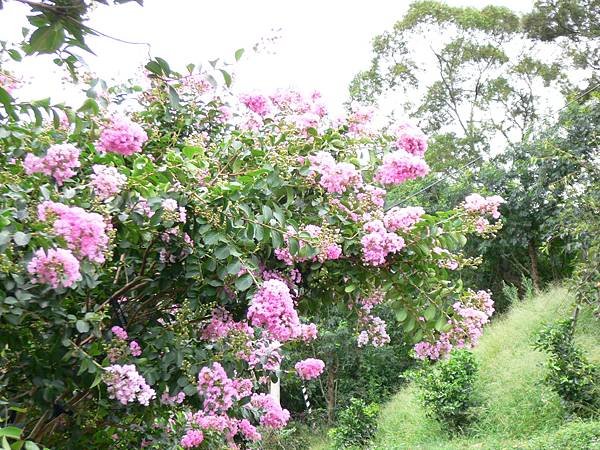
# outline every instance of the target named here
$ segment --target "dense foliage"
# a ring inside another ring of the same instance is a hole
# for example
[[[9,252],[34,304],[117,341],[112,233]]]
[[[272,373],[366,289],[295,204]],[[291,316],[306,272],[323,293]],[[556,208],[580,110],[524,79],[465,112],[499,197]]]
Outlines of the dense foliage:
[[[600,368],[588,362],[580,349],[573,340],[574,324],[573,320],[567,319],[548,325],[539,332],[534,343],[535,348],[548,353],[548,358],[546,365],[546,373],[545,381],[561,398],[566,409],[570,413],[583,417],[597,416],[600,412]]]
[[[491,310],[488,293],[463,290],[459,271],[478,262],[461,254],[469,233],[492,234],[498,230],[501,198],[472,195],[451,211],[427,213],[420,207],[384,209],[386,189],[425,174],[427,139],[416,127],[402,123],[391,136],[373,129],[366,113],[357,109],[341,120],[329,119],[317,93],[307,96],[288,91],[235,97],[214,82],[216,73],[229,85],[232,77],[218,66],[211,74],[189,66],[186,74],[176,73],[160,57],[146,65],[149,75],[145,88],[109,88],[99,98],[92,88],[84,107],[52,124],[27,121],[25,116],[4,115],[1,132],[2,162],[0,353],[1,399],[9,411],[2,419],[21,430],[19,437],[62,448],[128,448],[142,444],[148,448],[242,447],[261,438],[261,429],[284,427],[290,415],[267,391],[284,369],[309,383],[324,370],[321,360],[285,361],[285,348],[314,341],[324,324],[308,323],[304,317],[320,317],[333,305],[344,310],[356,345],[380,347],[390,342],[385,321],[375,313],[380,304],[392,310],[404,333],[422,357],[438,358],[455,348],[474,345]],[[102,108],[127,99],[137,102],[132,118],[110,113]]]
[[[426,410],[427,414],[446,425],[452,432],[464,431],[474,418],[473,409],[477,404],[477,397],[474,387],[478,372],[478,365],[472,353],[466,350],[454,350],[449,359],[439,362],[429,370],[421,373],[418,379],[421,401]]]
[[[347,408],[340,413],[337,426],[329,431],[335,449],[354,448],[363,448],[373,437],[377,430],[377,420],[379,412],[379,406],[375,403],[367,404],[361,400],[352,398]]]

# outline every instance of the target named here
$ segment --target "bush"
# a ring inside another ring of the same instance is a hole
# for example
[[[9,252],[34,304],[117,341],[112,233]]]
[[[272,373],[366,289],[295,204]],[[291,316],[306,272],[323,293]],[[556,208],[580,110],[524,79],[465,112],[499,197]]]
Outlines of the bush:
[[[577,421],[564,426],[554,433],[550,434],[545,434],[529,442],[527,448],[533,450],[596,450],[600,449],[600,421],[586,422],[581,422]]]
[[[572,320],[566,319],[546,326],[537,334],[534,347],[549,354],[548,360],[546,364],[547,373],[544,380],[560,397],[563,404],[569,413],[584,417],[589,417],[598,414],[600,390],[598,379],[600,372],[597,367],[587,361],[581,351],[575,344],[573,340],[573,330],[574,324]]]
[[[473,416],[472,412],[475,405],[474,385],[477,376],[478,366],[471,352],[464,350],[454,350],[449,358],[436,364],[431,370],[423,372],[417,379],[420,390],[420,399],[426,410],[428,416],[437,420],[448,426],[453,432],[462,431],[472,420]]]
[[[368,405],[362,400],[353,398],[350,402],[348,408],[340,412],[338,422],[338,426],[330,431],[330,436],[333,442],[334,448],[339,449],[354,447],[363,448],[374,436],[377,430],[377,420],[379,412],[379,405],[372,403]]]

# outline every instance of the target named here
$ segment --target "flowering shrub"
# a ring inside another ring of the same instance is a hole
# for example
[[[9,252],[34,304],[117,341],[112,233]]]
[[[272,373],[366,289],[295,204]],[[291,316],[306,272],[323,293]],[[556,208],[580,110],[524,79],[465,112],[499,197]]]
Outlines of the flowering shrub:
[[[375,306],[384,303],[393,310],[405,334],[422,347],[444,341],[439,350],[420,353],[433,359],[449,346],[471,346],[489,316],[492,303],[482,294],[464,293],[457,275],[461,268],[477,264],[460,253],[468,233],[478,233],[478,220],[490,212],[494,221],[499,203],[468,202],[451,211],[427,213],[417,206],[385,210],[386,186],[427,174],[425,137],[412,127],[400,126],[395,136],[377,132],[370,122],[371,113],[356,106],[344,120],[330,120],[316,93],[306,97],[294,91],[236,98],[203,72],[184,75],[173,72],[163,59],[149,62],[149,88],[136,97],[138,109],[130,118],[109,115],[91,98],[67,127],[29,125],[14,118],[1,122],[0,221],[0,384],[4,401],[26,412],[10,419],[33,439],[49,446],[67,443],[75,448],[239,448],[260,439],[264,430],[284,428],[291,415],[269,393],[269,383],[280,376],[287,346],[313,341],[320,331],[305,319],[333,305],[345,306],[358,345],[382,346],[389,341],[385,321],[376,314]],[[297,363],[297,376],[311,380],[324,370],[323,363],[315,360]],[[357,154],[366,148],[372,156],[368,161],[358,161]],[[498,221],[484,230],[489,234],[500,225]]]

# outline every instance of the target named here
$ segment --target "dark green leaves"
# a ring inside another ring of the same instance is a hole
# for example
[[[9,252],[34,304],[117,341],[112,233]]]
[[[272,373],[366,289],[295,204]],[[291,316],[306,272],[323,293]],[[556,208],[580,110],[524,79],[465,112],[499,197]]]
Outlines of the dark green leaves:
[[[58,50],[63,44],[65,40],[65,34],[62,25],[56,23],[54,24],[41,27],[33,32],[30,38],[27,50],[29,54],[38,53],[52,53]]]

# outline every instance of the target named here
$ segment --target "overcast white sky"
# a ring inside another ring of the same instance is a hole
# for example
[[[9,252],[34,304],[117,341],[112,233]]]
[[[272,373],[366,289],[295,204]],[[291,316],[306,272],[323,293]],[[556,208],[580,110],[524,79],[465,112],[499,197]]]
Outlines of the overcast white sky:
[[[371,39],[394,24],[404,14],[411,0],[305,0],[301,1],[257,0],[204,1],[196,0],[146,0],[143,8],[134,3],[116,7],[99,7],[92,15],[90,25],[103,32],[126,40],[149,42],[153,56],[161,56],[180,69],[189,62],[197,63],[220,57],[232,61],[234,51],[239,48],[249,49],[262,38],[277,34],[281,37],[268,53],[258,54],[248,51],[235,69],[237,91],[271,91],[280,87],[294,87],[304,91],[319,89],[332,110],[337,110],[347,97],[347,86],[356,72],[367,67],[371,56]],[[102,77],[123,79],[134,75],[147,59],[147,47],[123,44],[104,38],[92,38],[89,43],[99,57],[85,57],[92,69]],[[27,96],[42,97],[50,96],[58,101],[68,100],[70,95],[60,88],[59,77],[48,58],[35,58],[26,66],[21,66],[20,70],[35,74],[30,85],[23,88]],[[0,14],[0,40],[18,39],[21,27],[26,25],[24,6],[8,0]],[[483,7],[488,4],[502,5],[523,13],[531,8],[533,0],[447,0],[450,5]]]

